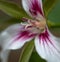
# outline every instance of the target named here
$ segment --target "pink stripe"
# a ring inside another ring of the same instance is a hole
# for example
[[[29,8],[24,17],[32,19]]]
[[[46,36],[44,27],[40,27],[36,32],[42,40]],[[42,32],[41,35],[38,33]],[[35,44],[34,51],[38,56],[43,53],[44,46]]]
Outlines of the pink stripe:
[[[22,37],[22,40],[27,40],[25,39],[33,38],[33,37],[37,35],[35,34],[34,34],[28,31],[23,31],[21,32],[17,35],[18,37],[14,39],[15,41],[21,39]]]
[[[22,42],[23,41],[25,41],[29,39],[33,39],[36,35],[37,34],[33,34],[28,31],[24,31],[20,32],[17,36],[16,34],[16,37],[13,38],[13,41],[8,45],[11,45],[19,40]]]
[[[36,16],[38,12],[39,13],[43,16],[43,11],[42,13],[41,5],[39,5],[39,1],[37,0],[31,0],[31,7],[29,3],[28,3],[30,7],[29,10],[31,14]]]
[[[47,30],[45,32],[40,34],[39,37],[39,41],[41,45],[41,38],[43,42],[43,45],[45,41],[48,46],[49,46],[48,43],[49,42],[57,51],[59,51],[56,47],[53,42],[55,41],[51,42],[53,41],[48,37],[50,36]],[[47,41],[48,39],[48,42]]]

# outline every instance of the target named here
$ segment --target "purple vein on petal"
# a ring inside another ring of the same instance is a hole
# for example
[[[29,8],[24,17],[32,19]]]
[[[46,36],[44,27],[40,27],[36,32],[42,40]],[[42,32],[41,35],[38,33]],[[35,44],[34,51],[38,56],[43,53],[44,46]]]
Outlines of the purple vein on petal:
[[[23,37],[26,39],[34,36],[34,34],[32,34],[28,31],[21,31],[23,32],[19,33],[19,36],[14,40],[17,40]]]
[[[16,42],[21,39],[20,43],[21,41],[22,43],[25,39],[26,40],[30,38],[34,38],[36,34],[33,34],[28,31],[23,31],[19,33],[15,36],[17,37],[14,37],[14,39],[12,43],[10,45],[15,42]]]
[[[49,44],[47,43],[50,43],[59,53],[59,51],[56,47],[53,42],[55,41],[51,42],[53,41],[49,38],[49,34],[47,30],[45,32],[40,34],[39,37],[41,39],[42,39],[43,45],[45,41],[49,48]],[[40,40],[40,45],[41,43],[41,42]],[[48,41],[47,42],[47,40],[48,40]]]
[[[43,11],[42,13],[41,4],[40,6],[38,0],[32,0],[34,1],[31,0],[31,8],[30,6],[29,10],[32,15],[37,15],[37,13],[40,13],[43,17]]]

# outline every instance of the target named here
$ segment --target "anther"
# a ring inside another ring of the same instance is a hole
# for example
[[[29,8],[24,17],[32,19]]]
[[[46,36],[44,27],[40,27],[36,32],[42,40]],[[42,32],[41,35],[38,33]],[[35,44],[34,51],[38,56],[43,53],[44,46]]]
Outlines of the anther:
[[[29,21],[27,20],[29,19],[24,17],[21,19],[25,22]]]

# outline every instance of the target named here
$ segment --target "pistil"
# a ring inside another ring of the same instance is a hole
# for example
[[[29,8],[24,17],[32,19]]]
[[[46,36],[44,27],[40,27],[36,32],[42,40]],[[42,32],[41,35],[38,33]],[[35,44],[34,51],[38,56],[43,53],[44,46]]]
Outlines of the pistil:
[[[46,20],[45,19],[39,20],[41,21],[37,20],[33,20],[23,17],[22,20],[28,23],[25,28],[27,29],[31,29],[33,27],[43,32],[45,30],[46,24]]]

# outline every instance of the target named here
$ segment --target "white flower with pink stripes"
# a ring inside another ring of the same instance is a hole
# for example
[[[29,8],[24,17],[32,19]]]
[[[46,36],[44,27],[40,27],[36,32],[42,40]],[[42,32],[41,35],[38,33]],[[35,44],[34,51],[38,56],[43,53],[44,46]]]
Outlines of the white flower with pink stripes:
[[[27,42],[32,41],[30,40],[34,39],[35,47],[37,52],[42,58],[47,60],[47,62],[60,62],[60,47],[59,49],[60,45],[60,39],[55,37],[50,33],[46,24],[46,19],[44,15],[43,9],[42,0],[22,0],[22,4],[24,9],[27,13],[28,14],[33,18],[31,19],[30,19],[23,17],[22,19],[24,22],[25,23],[15,24],[9,27],[1,33],[2,39],[5,43],[4,44],[4,49],[16,49],[20,48]]]

